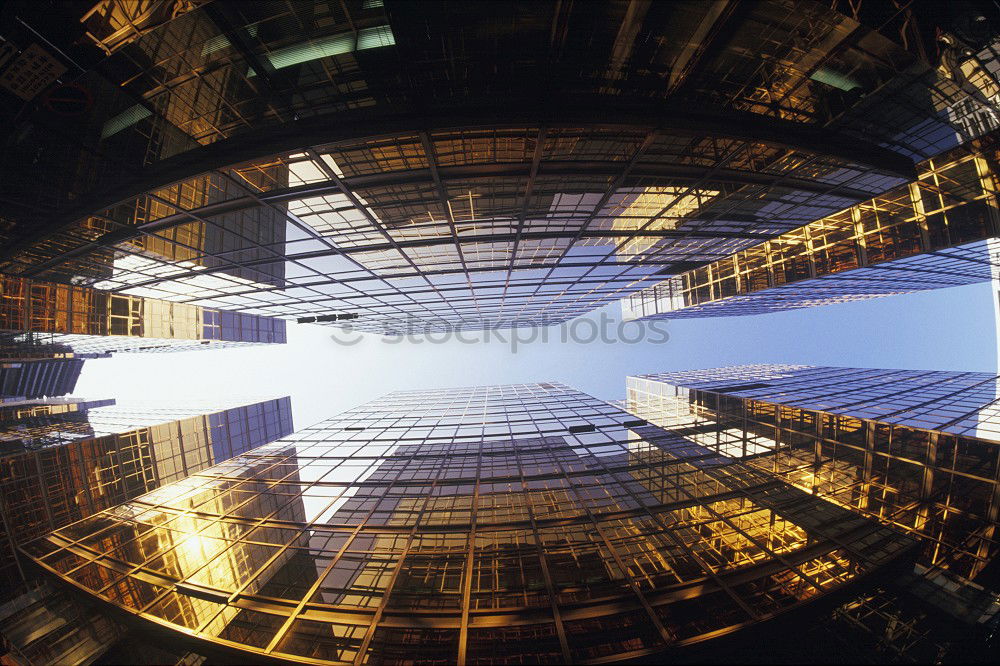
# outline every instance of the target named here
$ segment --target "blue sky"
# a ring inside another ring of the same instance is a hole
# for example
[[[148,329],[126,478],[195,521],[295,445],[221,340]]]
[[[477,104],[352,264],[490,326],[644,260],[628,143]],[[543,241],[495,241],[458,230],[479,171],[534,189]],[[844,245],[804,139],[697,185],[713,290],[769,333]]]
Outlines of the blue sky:
[[[561,342],[559,328],[549,329],[546,343],[536,331],[534,342],[519,344],[512,353],[509,330],[500,332],[504,339],[467,344],[454,340],[441,344],[403,340],[389,345],[378,336],[355,334],[361,341],[348,347],[330,339],[335,330],[325,326],[289,324],[288,344],[167,354],[121,354],[113,358],[88,361],[74,395],[78,397],[157,400],[210,400],[225,396],[245,396],[248,400],[291,395],[296,427],[304,427],[393,390],[557,380],[606,400],[623,398],[625,377],[630,374],[752,363],[782,363],[995,372],[998,366],[993,286],[987,283],[758,316],[677,320],[659,323],[669,336],[649,331],[646,342]],[[620,305],[613,303],[587,317],[598,322],[602,313],[617,321],[620,317]],[[580,336],[592,335],[591,324],[577,324]],[[639,333],[631,324],[626,336]]]

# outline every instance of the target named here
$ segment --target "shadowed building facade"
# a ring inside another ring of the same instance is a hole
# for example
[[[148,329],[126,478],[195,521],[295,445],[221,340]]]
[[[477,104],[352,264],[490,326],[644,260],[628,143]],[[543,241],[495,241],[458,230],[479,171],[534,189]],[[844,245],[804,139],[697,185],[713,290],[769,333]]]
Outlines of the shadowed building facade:
[[[754,465],[822,497],[912,531],[925,539],[923,564],[942,567],[967,578],[976,578],[997,555],[1000,484],[1000,408],[997,378],[994,374],[765,365],[629,377],[630,403],[663,407],[663,415],[703,419],[705,432],[696,440],[725,454],[752,460]],[[745,418],[747,427],[735,428]]]
[[[66,443],[82,437],[93,436],[94,431],[88,419],[88,410],[116,405],[113,399],[92,401],[76,398],[45,398],[7,402],[0,406],[0,450],[7,452],[41,448],[48,445]]]
[[[11,222],[0,268],[11,275],[76,284],[238,312],[330,323],[379,333],[560,323],[672,275],[725,258],[914,179],[914,164],[972,138],[982,129],[948,116],[961,103],[972,113],[989,105],[976,88],[947,77],[877,32],[817,2],[422,3],[363,1],[282,4],[210,2],[167,21],[161,11],[134,18],[125,3],[105,2],[87,14],[85,39],[103,49],[76,81],[97,99],[69,137],[65,121],[40,105],[10,150],[55,173],[44,189],[14,173],[5,183],[3,215]],[[66,159],[84,136],[80,160]]]
[[[5,401],[11,398],[36,399],[46,397],[60,396],[72,393],[83,369],[84,358],[42,358],[36,359],[0,360],[0,395]]]
[[[24,546],[32,560],[137,626],[190,646],[200,654],[223,654],[259,662],[347,663],[456,662],[460,663],[605,661],[678,650],[806,608],[911,560],[915,541],[891,529],[818,499],[741,462],[693,443],[680,428],[660,428],[602,401],[557,384],[524,385],[394,393],[65,528]]]

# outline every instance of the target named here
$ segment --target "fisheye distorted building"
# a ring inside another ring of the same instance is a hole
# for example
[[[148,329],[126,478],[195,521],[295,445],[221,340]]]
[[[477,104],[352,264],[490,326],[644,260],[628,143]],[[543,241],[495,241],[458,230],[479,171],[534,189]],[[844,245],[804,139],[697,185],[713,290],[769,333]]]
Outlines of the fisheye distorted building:
[[[286,326],[283,320],[170,302],[152,298],[113,293],[105,290],[4,276],[0,278],[0,353],[6,359],[58,357],[84,357],[120,352],[166,352],[286,342]]]
[[[342,325],[375,332],[553,324],[570,319],[663,279],[725,258],[914,180],[916,160],[930,158],[988,130],[989,101],[971,80],[992,76],[987,70],[947,76],[872,28],[817,2],[418,3],[367,2],[187,3],[188,11],[169,20],[153,11],[129,17],[127,3],[103,1],[84,19],[94,65],[61,87],[54,103],[39,96],[27,125],[9,147],[13,159],[28,151],[46,182],[14,172],[4,183],[2,213],[9,225],[0,270],[14,276],[76,284],[230,311]],[[68,120],[58,101],[69,95],[93,100]]]
[[[1000,623],[1000,530],[1000,377],[991,373],[758,365],[644,375],[628,378],[627,408],[668,429],[675,423],[689,428],[689,439],[713,451],[733,457],[820,498],[910,533],[922,541],[914,576],[885,581],[885,587],[839,608],[835,625],[864,627],[877,636],[884,657],[919,662],[944,659],[957,662],[983,657],[973,651],[963,656],[962,648],[987,644]]]
[[[999,170],[996,133],[918,164],[918,179],[876,197],[710,264],[681,273],[622,299],[623,315],[629,319],[665,319],[756,314],[985,282],[996,278],[1000,264],[1000,203],[997,198]]]
[[[918,0],[879,7],[854,0],[425,2],[398,0],[101,0],[94,5],[13,0],[0,11],[0,570],[0,659],[20,664],[111,663],[502,664],[696,660],[922,662],[982,660],[997,646],[1000,474],[997,378],[991,374],[763,365],[632,377],[619,405],[552,383],[393,393],[293,434],[288,398],[233,405],[139,407],[69,397],[86,358],[286,342],[286,320],[392,333],[555,325],[620,300],[627,318],[709,316],[767,312],[990,280],[1000,272],[1000,9],[987,2],[956,2],[944,12]]]
[[[680,427],[660,428],[602,401],[556,383],[394,393],[59,530],[23,548],[38,565],[137,623],[171,630],[194,652],[257,662],[291,660],[305,663],[574,662],[628,658],[679,650],[812,605],[894,568],[912,566],[915,539],[811,495],[746,464],[691,442]]]
[[[293,432],[290,399],[285,398],[229,407],[131,404],[116,404],[115,400],[88,401],[69,398],[32,400],[0,406],[0,511],[3,533],[0,537],[0,576],[7,590],[31,576],[16,553],[16,545],[45,532],[74,522],[278,438]]]
[[[286,339],[286,321],[276,318],[226,311],[138,296],[116,293],[85,286],[61,284],[0,275],[0,399],[31,399],[62,396],[73,392],[86,359],[107,357],[115,353],[155,353],[225,348],[251,345],[284,343]]]
[[[997,553],[998,489],[1000,482],[1000,396],[997,375],[990,373],[897,370],[763,365],[647,375],[629,378],[629,406],[639,411],[647,404],[666,418],[675,412],[680,419],[703,418],[704,430],[694,439],[716,450],[745,460],[815,494],[914,532],[927,539],[923,559],[928,566],[941,566],[973,580],[988,567]]]

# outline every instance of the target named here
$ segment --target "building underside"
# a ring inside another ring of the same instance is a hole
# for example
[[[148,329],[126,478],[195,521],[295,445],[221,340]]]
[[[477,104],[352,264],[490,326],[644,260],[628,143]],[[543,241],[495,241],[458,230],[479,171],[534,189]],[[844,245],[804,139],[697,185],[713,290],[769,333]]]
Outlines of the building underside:
[[[900,370],[776,365],[756,365],[654,374],[628,378],[628,409],[662,426],[680,425],[693,442],[737,459],[824,500],[905,531],[921,541],[920,551],[911,572],[886,579],[835,609],[824,621],[802,630],[824,642],[832,637],[844,663],[954,663],[991,661],[1000,624],[1000,531],[1000,442],[998,377],[993,373]],[[815,661],[815,652],[785,648],[782,659]]]
[[[132,36],[113,30],[116,2],[88,18],[88,39],[108,51],[71,84],[97,101],[72,121],[35,99],[22,116],[31,120],[10,145],[12,157],[27,149],[46,182],[12,173],[4,185],[2,214],[10,225],[0,270],[13,275],[78,284],[223,309],[388,332],[553,324],[570,319],[662,279],[723,258],[913,180],[915,162],[973,138],[978,130],[955,120],[954,108],[988,108],[978,88],[939,71],[869,27],[817,3],[658,2],[598,3],[412,3],[387,1],[353,3],[209,3]]]
[[[627,319],[664,319],[756,314],[985,282],[995,279],[1000,269],[1000,203],[997,198],[1000,164],[997,160],[997,131],[982,138],[918,164],[918,179],[869,200],[702,267],[695,268],[634,293],[622,300],[623,313]]]

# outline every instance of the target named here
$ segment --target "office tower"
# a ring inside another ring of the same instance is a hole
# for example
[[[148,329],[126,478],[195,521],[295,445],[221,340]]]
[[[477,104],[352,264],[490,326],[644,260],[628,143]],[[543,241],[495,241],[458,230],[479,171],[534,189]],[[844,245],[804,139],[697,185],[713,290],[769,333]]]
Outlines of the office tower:
[[[1000,40],[994,37],[981,40],[975,52],[958,53],[963,40],[953,35],[941,35],[942,69],[979,100],[989,100],[989,105],[961,102],[946,110],[963,145],[917,164],[918,179],[723,259],[690,270],[626,296],[621,302],[625,319],[665,319],[758,314],[982,282],[995,278],[1000,261],[1000,219],[997,212],[998,145],[1000,122],[995,106],[1000,97]]]
[[[90,401],[77,398],[43,398],[37,399],[11,401],[0,404],[0,450],[6,453],[41,448],[55,444],[67,443],[73,440],[94,435],[94,430],[88,418],[88,411],[99,408],[114,406],[117,402],[112,399]]]
[[[394,393],[25,544],[24,552],[52,576],[69,581],[110,606],[133,627],[142,627],[205,656],[249,661],[510,663],[608,660],[695,649],[697,644],[777,616],[805,617],[812,606],[912,562],[915,540],[690,441],[681,427],[660,428],[607,403],[556,383]]]
[[[86,402],[78,400],[30,401],[0,409],[0,514],[4,533],[0,537],[0,578],[11,592],[15,583],[31,576],[16,553],[16,546],[43,533],[62,527],[189,475],[292,432],[290,401],[288,397],[226,408],[200,406],[117,404],[112,400]]]
[[[85,28],[69,50],[80,69],[72,85],[52,83],[55,91],[18,89],[23,98],[42,102],[10,122],[21,131],[10,147],[11,163],[33,160],[33,178],[17,173],[0,182],[0,214],[8,223],[0,270],[14,276],[82,285],[206,307],[383,332],[555,324],[572,318],[671,276],[724,258],[914,180],[914,160],[928,159],[986,130],[967,119],[990,104],[964,76],[946,75],[871,28],[820,3],[773,0],[758,3],[630,2],[419,3],[347,0],[286,3],[187,2],[181,15],[169,19],[162,6],[135,17],[126,2],[102,1],[84,16]],[[3,34],[17,50],[39,40],[14,21]],[[43,102],[75,95],[83,100],[69,119]],[[24,8],[28,21],[55,21]]]
[[[281,319],[221,311],[215,309],[111,292],[90,287],[59,284],[0,275],[0,357],[13,361],[24,359],[86,358],[120,352],[168,352],[286,342],[286,323]]]
[[[841,616],[860,626],[873,617],[886,619],[884,642],[904,650],[907,640],[922,644],[922,661],[941,657],[931,649],[961,649],[963,642],[984,641],[1000,621],[1000,569],[996,555],[1000,549],[1000,423],[998,419],[1000,377],[987,373],[758,365],[644,375],[628,379],[627,407],[634,413],[668,429],[675,423],[692,424],[689,438],[708,449],[741,460],[767,474],[852,511],[906,531],[922,541],[915,576],[841,610]],[[942,618],[934,631],[915,629],[930,622],[913,608],[936,607]]]
[[[661,409],[668,420],[675,410],[683,420],[691,412],[704,422],[704,431],[696,441],[726,455],[753,460],[753,464],[819,496],[912,531],[925,540],[923,562],[974,579],[988,568],[997,552],[1000,427],[997,422],[998,379],[995,374],[768,365],[737,367],[629,377],[628,384],[630,410]],[[729,427],[745,418],[747,427]]]
[[[72,393],[83,369],[84,360],[109,356],[114,353],[142,353],[183,351],[286,342],[286,324],[283,320],[116,293],[84,286],[70,285],[0,275],[0,400],[31,399],[60,396]]]
[[[0,397],[7,399],[14,398],[33,399],[66,395],[72,393],[83,369],[84,360],[77,358],[51,358],[13,361],[0,360]]]
[[[988,281],[995,278],[1000,261],[1000,218],[997,195],[1000,172],[1000,134],[993,134],[919,164],[917,180],[728,257],[669,278],[621,300],[625,319],[665,319],[758,314]]]

